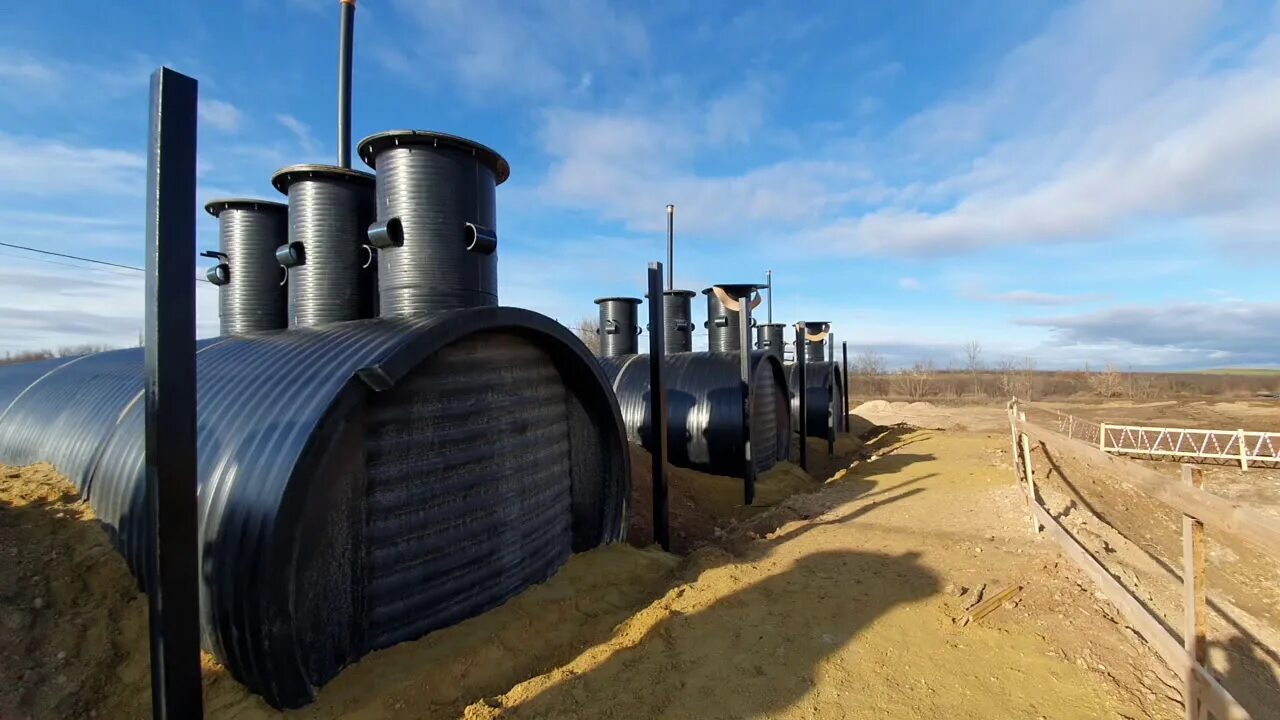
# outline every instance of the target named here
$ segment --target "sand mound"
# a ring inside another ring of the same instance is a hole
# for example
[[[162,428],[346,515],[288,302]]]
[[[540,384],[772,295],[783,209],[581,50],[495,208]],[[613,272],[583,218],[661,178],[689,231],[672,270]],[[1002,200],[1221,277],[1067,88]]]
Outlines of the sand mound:
[[[0,631],[6,640],[0,644],[0,718],[66,718],[77,717],[144,717],[150,713],[146,598],[138,590],[122,558],[115,551],[87,504],[79,499],[73,486],[45,463],[19,468],[0,466]]]
[[[150,694],[147,601],[88,507],[50,466],[42,464],[21,468],[0,467],[0,638],[0,718],[138,718],[150,715]],[[347,669],[319,692],[318,701],[298,711],[281,714],[250,693],[208,655],[202,657],[206,717],[245,720],[286,717],[347,718],[454,717],[474,699],[500,693],[524,679],[570,659],[584,647],[605,638],[617,624],[665,590],[679,558],[659,551],[612,545],[576,555],[551,579],[527,590],[493,611],[424,637],[370,655]]]

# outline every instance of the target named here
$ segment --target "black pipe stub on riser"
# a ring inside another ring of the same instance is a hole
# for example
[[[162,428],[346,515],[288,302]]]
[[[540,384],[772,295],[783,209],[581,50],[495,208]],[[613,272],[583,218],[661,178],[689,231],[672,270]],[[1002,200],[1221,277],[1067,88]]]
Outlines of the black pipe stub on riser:
[[[283,203],[251,198],[225,198],[211,201],[205,205],[205,210],[219,221],[219,251],[203,254],[218,259],[220,263],[209,269],[208,279],[219,288],[220,334],[227,335],[283,329],[287,325],[285,276],[275,257],[276,249],[287,241],[287,206]]]
[[[497,268],[496,187],[510,176],[510,166],[500,155],[488,147],[460,137],[430,131],[398,130],[374,134],[360,141],[357,152],[365,163],[376,170],[376,220],[368,230],[369,243],[378,249],[378,281],[381,316],[418,316],[457,308],[497,306]]]
[[[372,174],[328,165],[306,164],[283,168],[273,175],[272,182],[276,189],[289,197],[288,244],[278,249],[277,259],[289,272],[288,317],[290,328],[371,317],[375,314],[376,270],[374,251],[367,246],[367,228],[374,218],[374,179]]]
[[[638,306],[642,303],[641,299],[632,297],[607,297],[594,300],[599,307],[599,326],[597,330],[600,338],[600,355],[607,357],[638,354],[638,338],[640,331],[638,320]]]

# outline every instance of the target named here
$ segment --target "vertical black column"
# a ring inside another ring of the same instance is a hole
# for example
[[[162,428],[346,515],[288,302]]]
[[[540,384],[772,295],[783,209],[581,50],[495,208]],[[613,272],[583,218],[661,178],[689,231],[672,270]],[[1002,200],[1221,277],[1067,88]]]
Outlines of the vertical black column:
[[[666,468],[668,453],[668,399],[663,374],[665,362],[665,351],[663,287],[663,268],[661,263],[650,263],[648,267],[650,400],[649,405],[651,414],[650,425],[652,436],[652,512],[654,539],[665,551],[670,549],[668,507],[668,488]]]
[[[668,274],[667,283],[667,290],[674,290],[674,215],[675,207],[671,203],[666,206],[667,214],[667,270]]]
[[[849,407],[849,383],[847,341],[842,341],[842,374],[843,408],[842,431],[848,433],[850,428],[849,421],[850,408]]]
[[[195,381],[195,289],[192,279],[195,256],[197,81],[163,67],[151,76],[147,187],[145,313],[145,477],[152,551],[148,560],[152,585],[149,594],[150,665],[154,718],[202,718],[198,589]]]
[[[338,94],[338,165],[342,168],[351,168],[351,117],[353,34],[356,0],[340,0],[340,28]]]
[[[751,431],[752,422],[750,414],[751,408],[750,393],[751,389],[750,360],[751,345],[750,334],[750,317],[752,294],[749,289],[744,295],[737,298],[739,306],[738,312],[740,343],[740,378],[743,403],[744,437],[744,504],[749,506],[754,502],[755,486],[755,468],[754,464]]]
[[[806,364],[805,339],[806,331],[804,323],[797,323],[795,345],[797,349],[796,355],[797,377],[797,391],[800,445],[799,449],[801,468],[807,471],[808,467],[807,434],[807,395]]]

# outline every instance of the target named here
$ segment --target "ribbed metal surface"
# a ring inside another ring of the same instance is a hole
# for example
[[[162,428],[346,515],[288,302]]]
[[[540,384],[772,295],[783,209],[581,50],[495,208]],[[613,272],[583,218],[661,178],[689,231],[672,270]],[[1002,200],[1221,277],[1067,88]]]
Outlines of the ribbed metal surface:
[[[785,337],[786,325],[781,323],[770,323],[756,325],[756,348],[769,352],[777,357],[779,361],[783,361],[786,344]]]
[[[134,403],[140,403],[143,389],[143,348],[129,348],[74,358],[41,375],[17,395],[0,417],[0,462],[16,465],[47,461],[69,479],[82,494],[89,495],[91,477],[98,455],[122,414]],[[216,344],[220,338],[197,341],[197,350]]]
[[[459,308],[497,305],[497,254],[467,250],[467,222],[496,231],[495,187],[510,174],[505,161],[491,150],[470,141],[443,134],[414,131],[396,131],[367,137],[359,144],[359,154],[366,164],[376,169],[376,215],[379,223],[398,219],[403,231],[403,245],[380,249],[378,256],[380,311],[383,316],[412,316]]]
[[[691,300],[697,294],[688,290],[670,290],[663,293],[665,334],[665,349],[668,354],[692,351],[693,322],[692,317]]]
[[[727,309],[710,287],[702,291],[707,299],[707,320],[705,326],[708,332],[708,349],[713,352],[738,352],[741,347],[741,339],[738,326],[739,322],[738,312]]]
[[[623,355],[630,355],[638,353],[638,339],[640,332],[638,321],[638,308],[641,302],[639,298],[622,297],[599,298],[595,302],[599,307],[599,322],[600,352],[601,356],[609,357]]]
[[[220,252],[227,256],[226,262],[229,268],[229,282],[219,287],[219,311],[222,336],[281,329],[287,325],[284,273],[275,257],[276,248],[285,243],[288,237],[287,208],[284,204],[257,200],[230,199],[213,201],[206,205],[206,210],[219,221]]]
[[[825,340],[810,340],[806,339],[805,346],[805,353],[806,361],[811,363],[824,362],[828,362],[826,346]]]
[[[524,587],[544,580],[572,554],[570,436],[566,388],[549,354],[526,340],[509,334],[483,334],[455,343],[421,365],[391,393],[381,393],[369,407],[367,432],[368,464],[366,539],[368,650],[386,647],[454,623],[500,604]]]
[[[735,355],[699,352],[668,355],[665,371],[668,394],[668,439],[671,464],[716,474],[739,477],[744,475],[745,428],[739,362]],[[782,367],[773,356],[762,352],[753,352],[751,356],[751,432],[754,464],[758,473],[789,457],[791,429],[790,417],[786,410],[788,396]],[[600,358],[606,377],[611,377],[630,441],[648,448],[651,442],[649,415],[649,355]]]
[[[838,427],[835,422],[844,414],[842,389],[838,364],[824,361],[806,362],[806,383],[808,387],[807,404],[807,433],[809,437],[834,440]],[[791,389],[790,411],[792,427],[798,432],[799,424],[798,371],[797,366],[793,363],[788,365],[788,383]]]
[[[202,630],[205,644],[236,678],[277,706],[305,705],[318,687],[378,643],[422,630],[417,617],[445,623],[492,604],[552,570],[567,554],[621,538],[625,529],[628,470],[621,419],[604,377],[583,347],[564,327],[541,315],[507,307],[446,312],[413,321],[377,319],[225,340],[199,353],[197,377]],[[137,403],[122,415],[100,453],[88,498],[145,589],[147,549],[142,414]],[[419,594],[412,610],[396,611],[392,592],[368,584],[372,576],[393,584],[412,574],[411,563],[394,562],[375,573],[367,563],[408,547],[379,533],[435,539],[410,546],[425,559],[454,557],[472,551],[477,538],[491,544],[471,561],[466,577],[422,577],[424,583],[478,588],[468,599]],[[506,566],[511,534],[521,534],[544,563],[527,573]],[[497,510],[481,532],[462,510],[512,501],[539,518]],[[397,473],[402,471],[400,490],[428,492],[428,504],[393,506]],[[476,578],[503,567],[491,588]]]
[[[288,323],[291,328],[372,317],[370,300],[361,296],[361,290],[367,292],[376,288],[362,279],[368,228],[373,219],[374,195],[374,175],[323,165],[301,165],[282,169],[273,176],[274,186],[288,196],[288,242],[301,244],[303,263],[288,269]]]
[[[28,387],[46,373],[76,358],[52,358],[37,361],[0,365],[0,416],[1,418],[11,402]]]

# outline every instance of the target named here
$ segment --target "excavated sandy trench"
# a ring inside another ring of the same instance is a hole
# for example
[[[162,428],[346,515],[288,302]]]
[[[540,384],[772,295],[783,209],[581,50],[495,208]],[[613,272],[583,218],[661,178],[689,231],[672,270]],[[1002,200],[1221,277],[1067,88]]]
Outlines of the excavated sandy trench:
[[[824,442],[811,446],[838,478],[821,485],[786,465],[761,480],[760,508],[741,508],[741,481],[672,472],[674,534],[687,557],[618,545],[575,556],[555,577],[483,616],[364,658],[320,691],[316,704],[282,715],[248,694],[211,662],[206,664],[206,715],[215,718],[496,718],[897,718],[1178,717],[1177,684],[1142,643],[1113,621],[1113,611],[1046,543],[1034,540],[1009,466],[1007,434],[892,428],[866,447],[844,438],[838,463],[826,459]],[[145,603],[89,513],[46,466],[0,471],[0,616],[6,641],[0,649],[0,717],[138,717],[148,712]],[[1012,584],[1023,589],[985,619],[963,626],[954,622],[979,595],[990,596]],[[638,469],[634,536],[647,537],[647,477]]]

